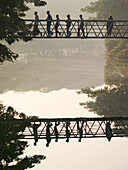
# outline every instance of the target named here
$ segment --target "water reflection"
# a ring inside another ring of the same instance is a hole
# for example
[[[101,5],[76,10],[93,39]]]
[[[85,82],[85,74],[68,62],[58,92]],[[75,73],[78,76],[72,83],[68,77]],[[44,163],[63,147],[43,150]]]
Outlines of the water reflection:
[[[80,93],[84,93],[89,95],[93,101],[92,100],[88,102],[82,103],[80,104],[91,111],[93,111],[99,115],[107,117],[128,117],[128,90],[128,57],[127,59],[128,53],[128,49],[127,40],[122,41],[118,40],[115,45],[111,49],[110,44],[114,41],[110,41],[106,43],[106,49],[107,47],[106,56],[105,73],[104,71],[106,85],[103,87],[99,89],[95,88],[88,88],[82,89]],[[121,47],[118,50],[118,51],[114,49],[115,48],[117,49],[117,46]]]
[[[44,90],[42,91],[47,92],[55,90],[59,90],[63,88],[72,89],[79,89],[86,86],[99,85],[103,84],[104,80],[103,79],[103,71],[104,59],[102,56],[104,50],[104,46],[101,41],[96,40],[98,41],[94,42],[88,42],[87,45],[85,40],[82,44],[79,40],[77,43],[72,43],[67,41],[60,45],[59,41],[54,44],[52,42],[44,44],[40,41],[30,42],[32,43],[27,45],[23,44],[20,44],[20,48],[15,44],[15,50],[16,48],[18,53],[22,51],[20,59],[13,64],[8,62],[0,67],[0,73],[1,71],[0,78],[1,86],[0,90],[1,94],[2,92],[12,90],[17,91]],[[56,44],[60,46],[56,47]]]
[[[88,99],[87,95],[77,95],[76,90],[75,90],[62,89],[58,91],[52,91],[48,93],[43,93],[39,91],[35,91],[21,92],[12,91],[6,92],[0,95],[0,99],[2,100],[4,105],[10,105],[16,109],[17,111],[21,112],[21,111],[25,113],[30,116],[38,116],[41,118],[45,117],[43,118],[58,117],[56,118],[65,117],[80,117],[84,116],[91,117],[95,115],[93,113],[89,114],[88,115],[88,111],[82,108],[79,104],[81,102],[85,99],[88,100]]]
[[[104,84],[103,70],[104,62],[104,57],[101,55],[104,50],[104,42],[97,40],[98,41],[90,40],[85,41],[83,46],[80,41],[63,41],[59,42],[40,41],[36,41],[25,44],[19,44],[14,46],[15,51],[22,53],[21,59],[13,64],[7,64],[0,67],[0,81],[1,85],[0,90],[0,100],[2,100],[4,104],[14,106],[19,111],[23,111],[29,115],[37,115],[41,117],[56,116],[68,117],[69,116],[86,116],[87,114],[86,110],[79,106],[80,102],[86,101],[87,97],[86,95],[77,95],[75,90],[70,89],[78,89],[89,86],[96,86]],[[53,169],[60,170],[79,170],[77,169],[86,170],[84,169],[93,170],[106,170],[111,169],[122,170],[127,170],[127,159],[128,155],[127,148],[127,139],[112,139],[112,143],[108,143],[106,139],[101,139],[93,140],[83,140],[79,145],[77,141],[71,140],[70,144],[66,144],[65,141],[61,141],[56,144],[52,142],[49,149],[45,148],[45,141],[39,141],[39,145],[33,149],[33,141],[30,141],[31,147],[27,149],[27,154],[46,154],[48,159],[45,160],[42,165],[37,166],[33,169],[44,169],[49,170]],[[117,95],[117,106],[126,107],[125,111],[127,112],[127,95],[123,94],[122,88],[119,86],[115,95],[111,90],[102,93],[101,97],[106,97],[107,101],[104,100],[104,106],[102,101],[99,105],[105,108],[108,114],[116,108],[116,105],[112,106]],[[106,62],[107,70],[105,67],[105,80],[106,84],[119,85],[121,81],[125,80],[127,79],[122,79],[124,75],[122,71],[120,73],[120,60],[117,64],[117,59],[112,63],[114,55],[111,55]],[[110,6],[115,7],[110,3],[104,5],[105,9],[110,9],[110,12],[105,12],[105,16],[109,13],[117,11],[117,19],[121,11],[123,15],[125,10],[114,10],[110,8]],[[77,6],[81,3],[77,1],[70,1],[71,8],[68,10],[73,13],[78,14],[71,5],[77,4],[75,10],[79,10],[83,5],[83,0],[80,7]],[[55,14],[59,10],[54,10],[55,6],[55,2],[48,2],[53,4],[52,9],[49,5],[49,9],[53,10]],[[56,6],[60,9],[59,13],[61,13],[62,8],[62,4]],[[67,9],[63,7],[63,14],[68,13]],[[104,111],[100,115],[106,115]],[[67,88],[71,90],[68,90],[61,89],[63,88]],[[65,5],[69,7],[69,2]],[[114,48],[112,41],[111,47]],[[126,99],[125,103],[121,100]],[[41,9],[40,17],[42,13],[42,9]],[[123,5],[122,1],[119,2]],[[103,16],[100,12],[100,16]],[[45,90],[48,93],[44,93]],[[108,108],[110,112],[107,111]],[[30,56],[28,53],[29,50]],[[113,112],[116,113],[116,110]],[[89,118],[90,114],[88,114]]]

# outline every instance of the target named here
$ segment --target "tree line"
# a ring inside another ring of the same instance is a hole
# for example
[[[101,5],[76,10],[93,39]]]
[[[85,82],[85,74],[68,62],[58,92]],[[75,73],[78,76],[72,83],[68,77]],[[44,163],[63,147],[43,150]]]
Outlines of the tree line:
[[[107,117],[120,116],[128,116],[127,98],[128,90],[128,40],[118,40],[115,39],[111,40],[105,40],[105,44],[106,50],[105,55],[106,59],[106,63],[104,69],[104,79],[106,86],[101,88],[102,89],[89,88],[89,87],[82,89],[78,92],[79,94],[83,93],[87,94],[92,99],[94,99],[87,102],[82,102],[81,105],[93,112],[99,115]],[[95,18],[94,16],[93,19],[105,19],[112,15],[114,19],[127,19],[128,4],[128,0],[118,0],[118,2],[115,0],[98,0],[94,2],[92,2],[87,6],[81,9],[81,11],[85,11],[92,14],[95,14]]]

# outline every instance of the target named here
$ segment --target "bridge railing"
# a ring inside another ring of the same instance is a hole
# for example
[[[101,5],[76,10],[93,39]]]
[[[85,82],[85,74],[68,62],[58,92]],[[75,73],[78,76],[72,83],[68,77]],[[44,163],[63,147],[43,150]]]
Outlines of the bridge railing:
[[[110,118],[68,118],[38,119],[30,120],[24,119],[6,120],[0,121],[0,125],[2,128],[2,126],[10,129],[17,128],[18,132],[17,138],[23,140],[34,139],[34,145],[36,146],[39,139],[44,139],[47,141],[46,146],[48,147],[52,139],[55,139],[55,142],[58,142],[59,139],[65,139],[67,143],[68,141],[69,143],[70,138],[77,138],[80,143],[83,137],[84,138],[107,138],[109,142],[110,141],[112,137],[128,137],[128,117],[114,117]]]
[[[67,20],[59,20],[59,25],[57,29],[56,28],[56,24],[57,20],[40,20],[36,21],[34,20],[28,19],[23,21],[27,22],[25,23],[27,24],[31,24],[30,33],[27,35],[32,36],[35,38],[128,38],[128,20],[115,20],[111,21],[105,20],[83,20],[82,26],[79,24],[81,24],[81,20],[71,20],[71,23],[68,29],[67,26]],[[52,22],[50,24],[50,32],[49,34],[48,22]],[[35,25],[38,27],[38,31],[36,32],[34,29]],[[109,26],[109,27],[107,26],[108,24]],[[80,31],[80,35],[79,33]]]
[[[41,139],[46,139],[47,135],[47,128],[49,128],[50,137],[53,139],[57,138],[56,137],[56,132],[57,130],[59,140],[60,139],[62,138],[66,138],[66,132],[68,128],[70,134],[70,138],[80,138],[80,130],[82,134],[82,138],[91,138],[106,137],[106,126],[109,121],[112,132],[112,136],[115,137],[124,137],[128,136],[128,118],[118,117],[114,117],[112,118],[66,118],[46,119],[40,119],[32,120],[28,121],[28,120],[17,119],[13,121],[7,123],[9,124],[13,124],[17,122],[20,122],[20,124],[25,124],[26,126],[25,130],[21,132],[20,132],[24,137],[24,139],[34,139],[34,124],[39,125],[39,127],[35,130],[37,130],[38,138]],[[28,127],[27,125],[28,123]]]

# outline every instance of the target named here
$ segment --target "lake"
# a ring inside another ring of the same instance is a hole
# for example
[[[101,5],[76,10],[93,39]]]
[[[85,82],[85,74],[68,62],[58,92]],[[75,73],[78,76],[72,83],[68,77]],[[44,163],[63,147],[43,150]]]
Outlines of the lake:
[[[104,40],[97,39],[85,40],[41,40],[41,39],[25,43],[21,42],[14,44],[11,48],[20,55],[19,59],[13,63],[6,63],[0,66],[0,102],[7,106],[9,105],[15,108],[19,112],[23,112],[27,115],[33,115],[41,117],[39,118],[72,117],[99,117],[94,112],[90,112],[78,104],[81,102],[89,100],[86,94],[78,95],[77,92],[81,89],[87,87],[99,87],[104,86],[104,67],[106,62],[105,57],[105,50]],[[33,141],[29,141],[30,146],[26,149],[25,154],[29,155],[38,154],[42,154],[46,155],[46,159],[41,164],[34,167],[33,170],[76,170],[109,170],[127,170],[127,159],[128,155],[127,148],[128,148],[127,139],[115,138],[110,143],[105,139],[83,139],[80,144],[76,139],[72,140],[68,143],[63,140],[59,140],[59,142],[52,141],[49,148],[45,148],[46,140],[39,140],[37,147],[33,146]],[[48,0],[48,5],[43,8],[35,8],[31,5],[31,10],[27,14],[27,18],[33,18],[34,10],[39,11],[40,18],[46,18],[46,11],[50,10],[54,18],[57,12],[63,18],[70,12],[72,19],[76,19],[79,15],[80,9],[91,2],[90,0],[86,1],[82,0],[78,1],[61,1],[57,0],[53,1]],[[84,18],[88,18],[89,14],[83,13]]]

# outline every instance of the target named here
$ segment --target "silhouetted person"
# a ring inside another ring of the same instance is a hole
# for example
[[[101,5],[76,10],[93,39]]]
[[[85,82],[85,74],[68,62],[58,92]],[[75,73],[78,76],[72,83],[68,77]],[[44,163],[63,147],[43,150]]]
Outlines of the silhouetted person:
[[[107,26],[107,33],[108,37],[111,37],[111,35],[113,27],[113,23],[112,20],[113,22],[113,17],[111,15],[108,19]]]
[[[34,141],[34,146],[36,146],[38,141],[38,135],[37,131],[38,129],[41,124],[41,121],[39,124],[35,124],[35,123],[34,121],[33,127],[33,131],[35,142]]]
[[[71,36],[71,32],[69,31],[71,24],[71,19],[69,13],[67,16],[66,27],[67,31],[67,35],[68,37]]]
[[[59,15],[57,13],[56,18],[55,29],[56,37],[59,35],[57,34],[61,35],[61,34],[58,30],[58,28],[60,24],[60,22]]]
[[[51,30],[50,29],[51,25],[52,17],[49,10],[48,12],[47,10],[47,19],[46,17],[47,23],[47,30],[48,36],[51,36],[53,34]]]
[[[52,125],[53,124],[48,122],[46,128],[46,138],[47,144],[46,142],[46,147],[49,147],[49,145],[51,141],[51,137],[50,128]]]
[[[38,27],[39,17],[36,11],[35,13],[34,11],[35,19],[33,33],[34,37],[35,36],[39,34],[42,36],[42,34],[39,29]]]
[[[79,121],[77,121],[77,129],[79,133],[80,138],[79,138],[78,142],[79,141],[80,143],[83,136],[83,126],[84,122],[82,121],[81,127],[79,127]]]
[[[69,128],[70,122],[68,122],[70,121],[66,122],[66,139],[67,137],[66,142],[69,142],[70,134],[70,132],[68,128]]]
[[[111,141],[112,136],[113,136],[111,127],[110,122],[107,122],[106,125],[106,136],[109,142]]]
[[[35,17],[35,21],[39,22],[37,21],[39,21],[39,17],[37,12],[34,12]]]
[[[80,16],[79,16],[81,21],[79,22],[78,31],[78,36],[80,36],[80,30],[82,30],[83,36],[85,36],[84,29],[84,20],[81,14]]]
[[[61,123],[57,122],[59,123],[55,122],[54,133],[55,131],[55,138],[56,136],[55,142],[58,142],[59,132],[58,134],[57,126]]]

